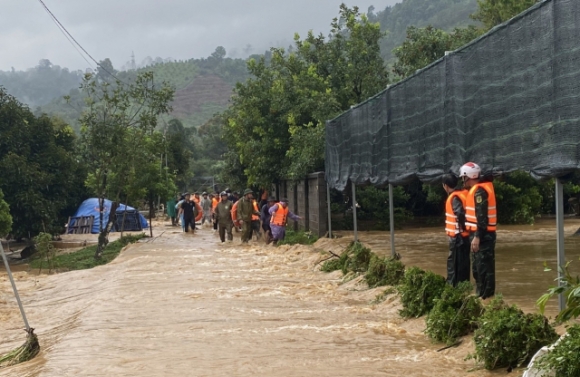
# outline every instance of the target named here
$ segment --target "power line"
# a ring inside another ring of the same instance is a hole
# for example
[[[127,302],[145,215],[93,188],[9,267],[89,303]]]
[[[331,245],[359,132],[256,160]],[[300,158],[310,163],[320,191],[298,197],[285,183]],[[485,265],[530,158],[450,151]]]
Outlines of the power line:
[[[91,65],[87,60],[85,56],[79,50],[79,48],[99,67],[105,72],[114,78],[122,82],[124,82],[120,79],[111,72],[110,72],[88,53],[86,49],[72,36],[64,26],[50,10],[44,2],[43,0],[38,0],[42,6],[47,12],[53,20],[57,26],[73,46],[85,60],[90,65]]]

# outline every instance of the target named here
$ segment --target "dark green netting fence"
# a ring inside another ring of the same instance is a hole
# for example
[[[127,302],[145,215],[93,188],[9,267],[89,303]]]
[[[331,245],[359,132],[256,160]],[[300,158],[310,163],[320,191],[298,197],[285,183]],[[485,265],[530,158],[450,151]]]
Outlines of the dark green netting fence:
[[[528,171],[537,178],[561,176],[579,168],[580,150],[580,0],[546,0],[462,48],[449,54],[411,77],[388,88],[374,97],[326,123],[326,179],[332,188],[343,190],[350,180],[358,184],[403,184],[417,178],[428,183],[451,170],[457,172],[464,162],[473,161],[481,165],[484,171],[507,172],[519,169]]]

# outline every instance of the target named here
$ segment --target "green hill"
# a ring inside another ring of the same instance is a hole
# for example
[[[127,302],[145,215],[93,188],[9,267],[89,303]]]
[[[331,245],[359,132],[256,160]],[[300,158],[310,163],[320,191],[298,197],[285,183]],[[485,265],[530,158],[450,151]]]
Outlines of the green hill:
[[[449,31],[457,27],[464,27],[470,24],[476,24],[468,16],[477,10],[477,0],[405,0],[392,6],[387,7],[383,10],[369,14],[369,19],[375,22],[379,22],[382,30],[387,32],[387,36],[383,40],[381,44],[382,55],[387,61],[391,62],[393,58],[392,50],[404,41],[407,27],[411,26],[422,27],[430,25],[434,27]]]

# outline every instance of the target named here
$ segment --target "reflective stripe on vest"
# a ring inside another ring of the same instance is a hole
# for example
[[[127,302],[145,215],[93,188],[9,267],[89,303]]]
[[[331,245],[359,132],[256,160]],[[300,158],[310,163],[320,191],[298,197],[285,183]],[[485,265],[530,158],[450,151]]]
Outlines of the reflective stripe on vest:
[[[289,212],[289,208],[285,208],[280,204],[274,204],[278,206],[277,210],[272,214],[271,220],[271,224],[279,226],[286,226],[287,218]]]
[[[497,228],[497,211],[495,194],[493,185],[490,181],[484,183],[479,183],[473,186],[469,191],[466,201],[466,228],[470,231],[477,231],[477,219],[475,209],[475,193],[480,188],[484,189],[488,195],[488,223],[487,232],[495,232]]]
[[[457,216],[453,213],[453,199],[456,197],[460,199],[463,207],[465,208],[466,202],[466,197],[468,192],[465,190],[459,190],[451,193],[448,197],[446,204],[446,215],[445,228],[446,232],[450,237],[454,237],[458,234],[461,234],[462,237],[467,237],[470,233],[465,229],[462,233],[459,228],[459,224]]]

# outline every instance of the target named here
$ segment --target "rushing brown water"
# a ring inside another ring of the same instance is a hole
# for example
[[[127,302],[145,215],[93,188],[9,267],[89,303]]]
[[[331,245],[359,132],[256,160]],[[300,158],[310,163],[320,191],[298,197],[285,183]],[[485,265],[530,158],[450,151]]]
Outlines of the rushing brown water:
[[[149,242],[131,245],[111,264],[94,269],[47,276],[34,276],[21,271],[15,274],[31,325],[36,328],[42,347],[41,354],[31,362],[0,370],[0,376],[408,376],[486,376],[505,374],[505,370],[492,373],[480,370],[468,374],[474,363],[463,359],[474,347],[469,337],[457,348],[436,352],[441,345],[431,345],[423,333],[424,319],[402,321],[396,313],[400,307],[395,297],[377,305],[370,303],[382,289],[369,290],[355,280],[342,285],[340,272],[328,274],[318,271],[319,251],[325,249],[340,250],[353,236],[345,232],[338,240],[321,240],[313,247],[298,246],[277,248],[260,244],[241,246],[238,239],[234,244],[219,245],[213,233],[205,229],[192,236],[172,232],[176,228],[165,228],[164,235]],[[511,302],[533,312],[535,301],[553,281],[555,273],[543,273],[543,260],[555,261],[555,231],[552,222],[546,221],[532,227],[502,227],[497,244],[497,289]],[[442,230],[432,228],[397,231],[397,249],[405,262],[445,274],[446,242]],[[23,343],[22,323],[5,274],[0,272],[0,353]],[[361,240],[378,252],[390,253],[388,233],[361,233]],[[568,259],[578,259],[577,239],[568,237],[566,242]],[[573,233],[580,225],[576,219],[567,222],[566,235]]]

